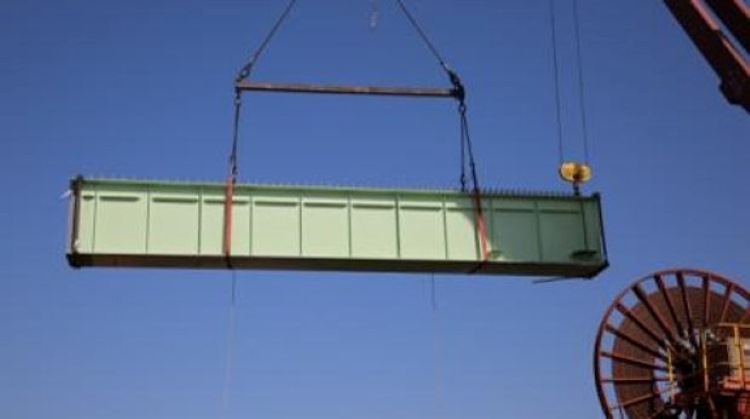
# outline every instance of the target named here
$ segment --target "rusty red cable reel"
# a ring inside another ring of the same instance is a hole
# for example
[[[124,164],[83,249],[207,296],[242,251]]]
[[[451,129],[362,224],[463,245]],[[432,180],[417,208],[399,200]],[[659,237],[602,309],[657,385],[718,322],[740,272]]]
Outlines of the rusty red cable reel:
[[[710,272],[681,269],[656,272],[639,280],[619,294],[607,310],[600,325],[595,344],[594,365],[598,396],[606,418],[710,418],[715,417],[750,418],[750,370],[750,327],[750,293],[737,283]]]

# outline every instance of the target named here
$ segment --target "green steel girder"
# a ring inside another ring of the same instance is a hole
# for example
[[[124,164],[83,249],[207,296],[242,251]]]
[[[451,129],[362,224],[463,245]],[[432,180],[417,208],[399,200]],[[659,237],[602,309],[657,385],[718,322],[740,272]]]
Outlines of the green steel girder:
[[[235,185],[232,203],[231,258],[223,255],[225,186],[221,184],[134,181],[76,178],[72,183],[68,261],[74,267],[101,266],[365,271],[470,273],[544,276],[593,277],[607,266],[599,195],[586,197],[558,194],[483,193],[481,198],[489,256],[483,261],[472,194],[452,191],[248,185]]]

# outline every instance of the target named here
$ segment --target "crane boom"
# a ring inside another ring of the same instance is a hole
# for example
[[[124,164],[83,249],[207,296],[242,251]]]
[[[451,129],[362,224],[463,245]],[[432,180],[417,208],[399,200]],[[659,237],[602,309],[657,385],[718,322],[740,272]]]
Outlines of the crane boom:
[[[750,20],[747,6],[743,5],[743,0],[706,0],[707,7],[701,0],[663,0],[670,11],[717,74],[721,78],[720,89],[729,102],[742,107],[750,114],[750,65],[731,40],[724,32],[708,9],[712,10],[738,40],[743,47],[747,50],[750,43]]]
[[[741,44],[746,51],[750,51],[750,10],[743,0],[705,0],[714,13],[724,24],[728,29]]]

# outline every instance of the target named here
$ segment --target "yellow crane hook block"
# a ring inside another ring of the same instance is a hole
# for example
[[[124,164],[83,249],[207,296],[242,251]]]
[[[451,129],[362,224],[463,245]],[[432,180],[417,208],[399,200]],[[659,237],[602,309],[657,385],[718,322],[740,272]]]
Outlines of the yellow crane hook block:
[[[470,193],[457,191],[283,186],[236,184],[229,196],[224,184],[88,179],[77,177],[71,183],[70,224],[67,258],[71,266],[199,268],[466,273],[537,276],[592,277],[607,267],[599,194],[584,196],[556,193],[483,192],[478,200]],[[231,201],[231,211],[226,211],[227,201]]]

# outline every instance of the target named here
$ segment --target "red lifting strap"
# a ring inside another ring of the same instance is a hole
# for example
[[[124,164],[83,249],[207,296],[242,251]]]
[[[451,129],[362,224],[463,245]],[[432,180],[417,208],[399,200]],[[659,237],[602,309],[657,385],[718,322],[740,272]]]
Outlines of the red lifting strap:
[[[480,193],[478,189],[474,189],[473,195],[476,223],[476,228],[479,236],[481,255],[481,262],[474,270],[475,273],[484,263],[488,261],[489,252],[486,229],[486,225],[483,213],[481,198]]]

